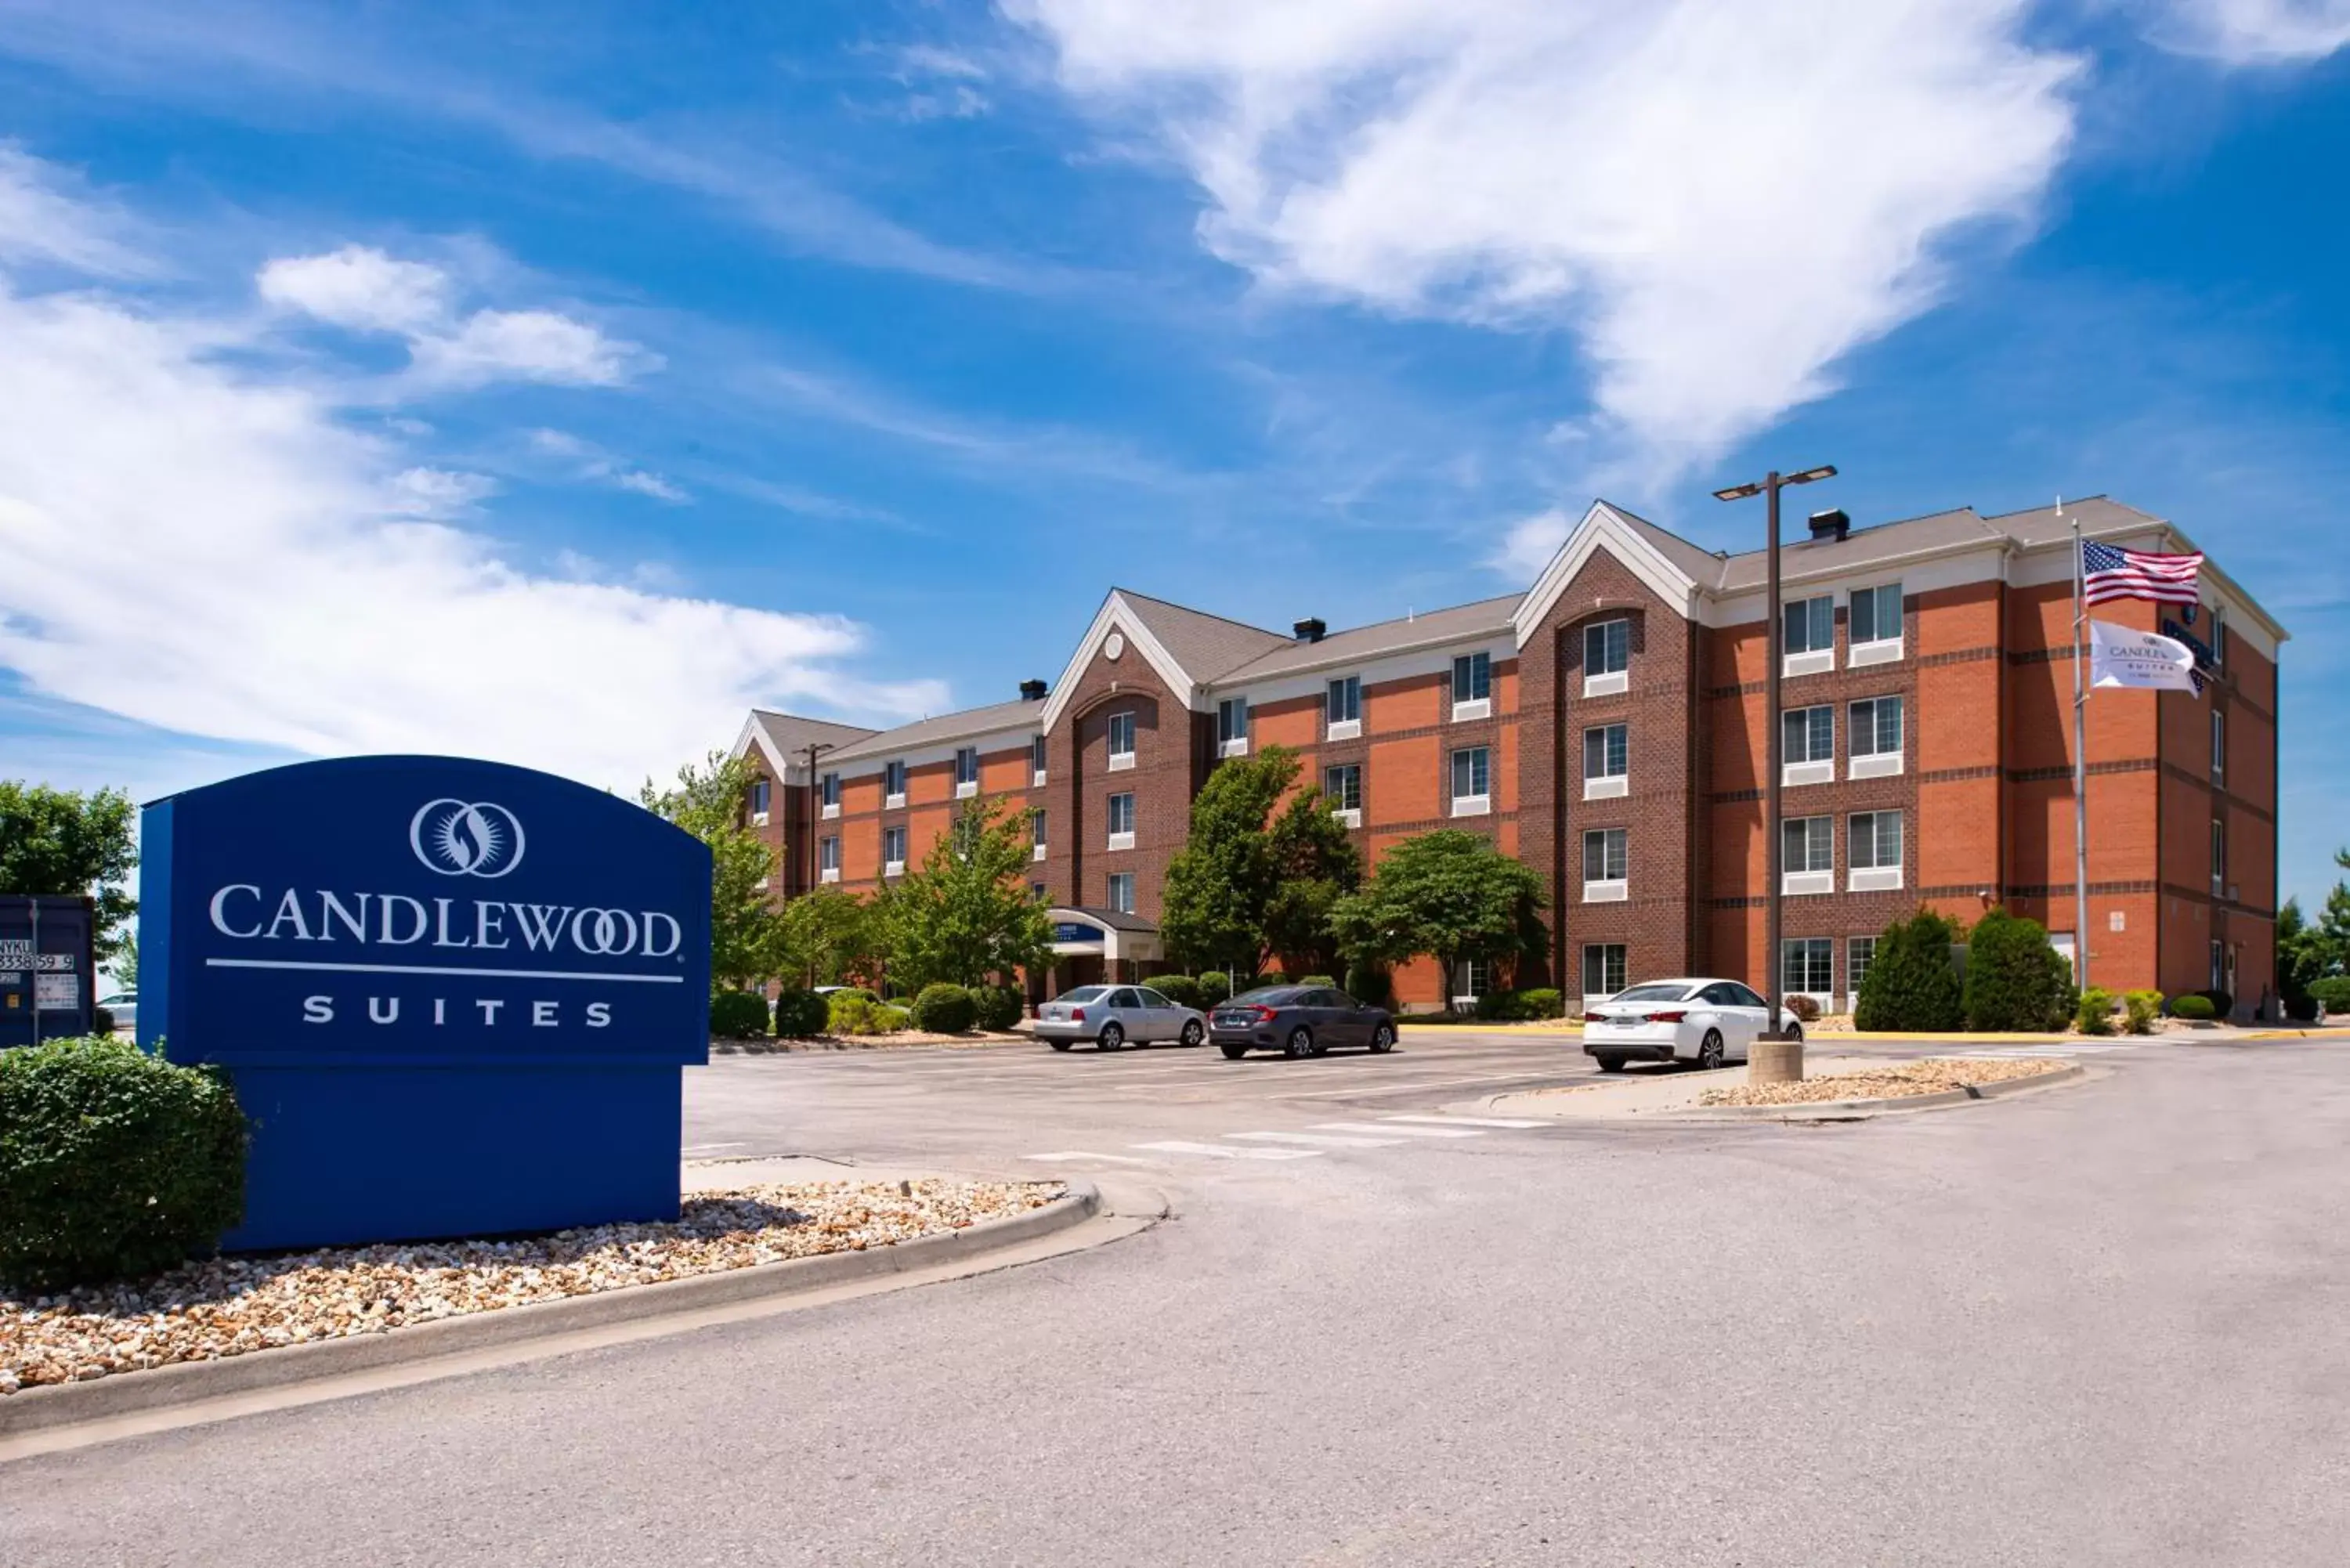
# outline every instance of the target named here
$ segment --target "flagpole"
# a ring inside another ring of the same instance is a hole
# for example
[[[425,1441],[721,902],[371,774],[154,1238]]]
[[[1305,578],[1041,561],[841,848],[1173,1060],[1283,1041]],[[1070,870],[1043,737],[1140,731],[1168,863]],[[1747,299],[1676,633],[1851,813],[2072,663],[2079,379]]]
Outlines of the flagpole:
[[[2085,991],[2088,984],[2088,815],[2086,807],[2085,706],[2088,697],[2087,672],[2081,641],[2085,616],[2085,566],[2081,524],[2077,513],[2072,518],[2074,611],[2073,632],[2075,690],[2074,704],[2074,784],[2075,805],[2076,909],[2074,971],[2076,986]],[[2062,514],[2061,495],[2056,505]]]

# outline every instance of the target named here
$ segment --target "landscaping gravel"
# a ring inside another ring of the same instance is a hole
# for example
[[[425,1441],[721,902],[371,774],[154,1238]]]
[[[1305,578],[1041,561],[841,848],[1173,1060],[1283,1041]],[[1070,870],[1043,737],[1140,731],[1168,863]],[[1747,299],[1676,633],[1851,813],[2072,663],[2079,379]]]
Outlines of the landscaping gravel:
[[[1742,1085],[1709,1090],[1699,1096],[1698,1105],[1709,1106],[1766,1106],[1924,1096],[1981,1084],[2036,1076],[2066,1064],[2054,1059],[1991,1059],[1941,1058],[1891,1064],[1861,1072],[1811,1077],[1790,1083]]]
[[[1035,1210],[1066,1194],[1058,1182],[1004,1183],[931,1178],[906,1182],[826,1181],[761,1185],[687,1196],[679,1221],[584,1227],[531,1238],[320,1249],[297,1254],[228,1257],[191,1263],[157,1276],[28,1299],[0,1298],[0,1392],[389,1329],[463,1314],[827,1253],[887,1245]]]

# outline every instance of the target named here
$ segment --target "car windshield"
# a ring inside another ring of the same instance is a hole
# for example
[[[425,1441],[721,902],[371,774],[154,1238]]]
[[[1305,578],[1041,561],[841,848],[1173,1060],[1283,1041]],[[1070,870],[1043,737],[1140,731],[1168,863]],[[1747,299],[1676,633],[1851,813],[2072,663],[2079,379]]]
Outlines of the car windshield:
[[[1300,988],[1284,987],[1259,988],[1240,994],[1231,999],[1234,1002],[1259,1003],[1279,1007],[1294,1002],[1302,993]]]
[[[1060,1002],[1086,1003],[1097,1001],[1107,994],[1109,987],[1095,985],[1078,987],[1054,999]]]
[[[1632,987],[1618,993],[1609,1000],[1619,1002],[1648,1002],[1686,1000],[1692,988],[1685,983],[1649,983]]]

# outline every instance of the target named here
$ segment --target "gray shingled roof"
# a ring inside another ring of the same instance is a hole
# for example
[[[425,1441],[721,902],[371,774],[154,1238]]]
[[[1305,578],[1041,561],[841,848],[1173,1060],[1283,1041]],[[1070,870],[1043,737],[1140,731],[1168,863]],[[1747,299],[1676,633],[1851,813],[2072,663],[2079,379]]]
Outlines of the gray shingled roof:
[[[1457,641],[1510,630],[1512,617],[1524,595],[1514,594],[1329,634],[1316,644],[1284,639],[1278,648],[1219,677],[1219,683],[1253,680],[1334,663],[1357,661],[1425,644]]]
[[[1613,503],[1607,503],[1607,507],[1632,525],[1636,533],[1662,554],[1702,589],[1718,588],[1728,556],[1725,553],[1705,551],[1703,547],[1639,516]]]
[[[806,767],[806,749],[812,742],[839,749],[877,732],[867,727],[754,708],[751,718],[772,746],[794,766]]]
[[[837,762],[892,755],[902,752],[1040,723],[1044,703],[1023,699],[934,716],[888,730],[866,732],[868,737],[832,753],[827,760]]]
[[[1121,588],[1116,590],[1146,628],[1196,682],[1214,680],[1247,662],[1291,644],[1292,639],[1276,632],[1195,610]]]

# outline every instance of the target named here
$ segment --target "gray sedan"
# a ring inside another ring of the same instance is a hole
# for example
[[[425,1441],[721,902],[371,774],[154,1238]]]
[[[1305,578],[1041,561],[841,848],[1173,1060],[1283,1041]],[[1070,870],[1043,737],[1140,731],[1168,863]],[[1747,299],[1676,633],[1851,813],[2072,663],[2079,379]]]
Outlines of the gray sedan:
[[[1343,992],[1326,987],[1273,986],[1251,990],[1217,1005],[1210,1016],[1211,1035],[1227,1059],[1238,1060],[1253,1047],[1278,1048],[1293,1058],[1321,1055],[1334,1046],[1362,1046],[1378,1054],[1390,1051],[1398,1039],[1393,1020],[1387,1009],[1360,1002]]]
[[[1066,1051],[1080,1041],[1093,1041],[1101,1051],[1115,1052],[1128,1044],[1166,1041],[1194,1047],[1204,1041],[1207,1026],[1201,1012],[1179,1005],[1149,987],[1134,985],[1091,985],[1078,987],[1040,1006],[1033,1033],[1057,1051]]]

